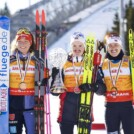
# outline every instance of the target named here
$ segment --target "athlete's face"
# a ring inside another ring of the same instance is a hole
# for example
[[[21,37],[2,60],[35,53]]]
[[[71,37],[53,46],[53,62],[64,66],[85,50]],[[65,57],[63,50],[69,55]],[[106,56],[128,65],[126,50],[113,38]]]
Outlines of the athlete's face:
[[[109,43],[107,50],[109,54],[113,57],[114,57],[118,56],[122,48],[118,43],[111,43],[110,45]]]
[[[21,52],[23,53],[21,54],[25,54],[24,55],[28,53],[30,46],[31,46],[29,41],[22,37],[21,39],[17,41],[17,49]]]
[[[76,41],[72,43],[72,46],[73,56],[82,56],[84,52],[85,49],[83,43],[80,42],[80,41]]]

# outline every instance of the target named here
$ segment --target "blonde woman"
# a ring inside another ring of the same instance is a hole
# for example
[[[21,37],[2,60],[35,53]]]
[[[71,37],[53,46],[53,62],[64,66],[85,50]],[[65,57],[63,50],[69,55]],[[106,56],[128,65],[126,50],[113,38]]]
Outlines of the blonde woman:
[[[35,62],[33,58],[33,53],[34,41],[33,36],[30,31],[26,28],[20,28],[17,32],[15,38],[14,45],[13,43],[11,47],[12,54],[10,58],[10,89],[9,108],[9,129],[10,133],[19,134],[23,133],[22,132],[23,125],[25,126],[26,134],[34,134],[34,126],[35,128],[34,119],[34,93],[34,76]]]

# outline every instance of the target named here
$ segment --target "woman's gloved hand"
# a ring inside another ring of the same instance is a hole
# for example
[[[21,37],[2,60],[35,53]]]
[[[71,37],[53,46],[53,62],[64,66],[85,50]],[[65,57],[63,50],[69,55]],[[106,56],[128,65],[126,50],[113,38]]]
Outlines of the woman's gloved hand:
[[[97,83],[93,83],[89,84],[90,83],[86,83],[82,84],[78,87],[80,88],[82,92],[89,92],[87,91],[97,92],[98,88],[98,84]]]
[[[59,69],[55,67],[53,67],[52,70],[52,79],[55,79],[56,75],[59,73]]]

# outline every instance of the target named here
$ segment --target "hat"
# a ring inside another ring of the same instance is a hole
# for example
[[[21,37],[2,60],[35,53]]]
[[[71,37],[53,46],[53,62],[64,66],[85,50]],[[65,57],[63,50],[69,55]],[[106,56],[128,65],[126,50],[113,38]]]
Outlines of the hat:
[[[30,42],[31,45],[32,43],[32,37],[30,31],[26,28],[20,28],[17,32],[16,37],[16,41],[21,40],[19,39],[24,38]]]
[[[80,32],[74,32],[72,36],[71,37],[70,44],[72,47],[72,43],[76,41],[77,41],[81,42],[84,46],[85,47],[86,40],[85,39],[84,35]]]
[[[116,43],[120,45],[121,47],[122,45],[122,41],[120,37],[118,36],[113,35],[113,36],[108,37],[107,42],[106,41],[107,45],[108,45],[112,43]]]

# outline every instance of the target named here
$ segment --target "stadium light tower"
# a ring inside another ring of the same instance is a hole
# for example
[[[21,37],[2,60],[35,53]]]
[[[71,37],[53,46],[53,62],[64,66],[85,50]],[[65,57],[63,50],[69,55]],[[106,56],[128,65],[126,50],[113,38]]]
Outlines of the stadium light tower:
[[[123,0],[119,0],[120,7],[119,5],[120,9],[120,35],[122,39],[123,45],[124,50],[125,48],[125,43],[124,45],[125,42],[124,37],[125,39],[124,32],[124,5]]]

